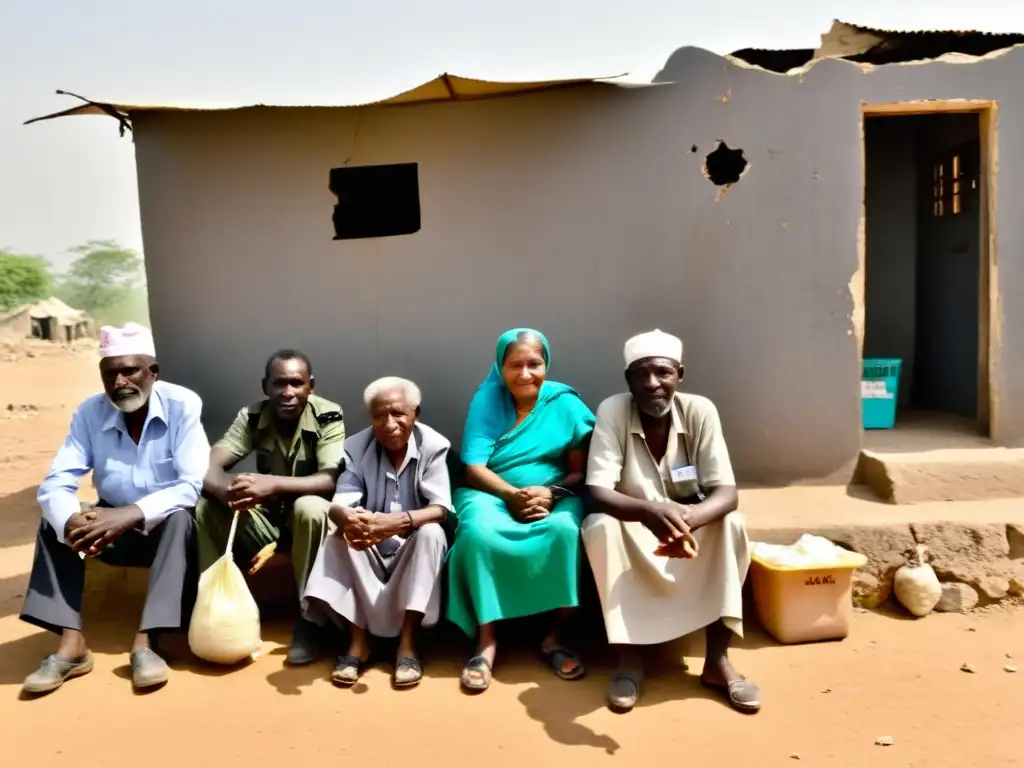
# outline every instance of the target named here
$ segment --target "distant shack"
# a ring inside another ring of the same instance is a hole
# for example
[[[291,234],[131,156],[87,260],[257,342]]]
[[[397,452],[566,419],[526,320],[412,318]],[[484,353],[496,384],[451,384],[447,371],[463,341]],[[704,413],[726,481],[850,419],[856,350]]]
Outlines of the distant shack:
[[[56,297],[51,297],[28,307],[28,313],[31,319],[31,327],[28,335],[45,340],[68,342],[90,336],[93,330],[93,320],[86,312],[72,308]]]

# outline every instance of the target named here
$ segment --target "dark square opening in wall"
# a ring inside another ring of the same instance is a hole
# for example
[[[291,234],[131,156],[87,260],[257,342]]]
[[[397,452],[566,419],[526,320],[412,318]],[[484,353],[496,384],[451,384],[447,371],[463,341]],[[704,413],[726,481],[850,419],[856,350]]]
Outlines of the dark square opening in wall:
[[[420,231],[421,223],[417,163],[331,168],[328,188],[338,199],[332,218],[335,232],[334,240],[343,240],[407,235]]]

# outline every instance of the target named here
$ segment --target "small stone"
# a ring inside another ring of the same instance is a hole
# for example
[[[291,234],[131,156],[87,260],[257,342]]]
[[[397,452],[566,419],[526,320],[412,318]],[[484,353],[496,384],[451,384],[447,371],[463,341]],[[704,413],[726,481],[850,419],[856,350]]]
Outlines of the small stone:
[[[1004,598],[1009,594],[1010,588],[1010,582],[1005,578],[997,576],[988,576],[981,579],[977,582],[977,590],[992,600],[1000,600]]]
[[[833,691],[829,688],[826,688],[822,690],[823,695],[824,694],[829,694]]]
[[[881,736],[876,739],[875,744],[878,746],[882,746],[884,747],[893,745],[893,738],[890,736]]]
[[[1003,670],[1008,673],[1015,673],[1017,672],[1017,668],[1011,665],[1007,665],[1003,667]]]
[[[1006,653],[1005,656],[1008,659],[1012,659],[1013,657],[1014,656],[1010,653]]]
[[[883,603],[888,596],[882,586],[878,578],[873,574],[863,570],[857,570],[854,575],[852,592],[854,605],[858,608],[865,609],[876,609]]]
[[[969,611],[976,607],[979,601],[979,596],[976,590],[969,585],[957,582],[942,583],[942,595],[934,610],[941,612],[964,612]]]
[[[795,753],[791,753],[790,758],[794,760],[800,760],[801,758],[799,753],[793,752]]]
[[[960,671],[971,674],[976,674],[976,668],[971,664],[966,662],[960,666]]]
[[[976,628],[972,627],[967,628],[968,633],[969,632],[975,632],[977,631]]]
[[[1009,579],[1009,594],[1013,596],[1024,596],[1024,576],[1014,576]]]

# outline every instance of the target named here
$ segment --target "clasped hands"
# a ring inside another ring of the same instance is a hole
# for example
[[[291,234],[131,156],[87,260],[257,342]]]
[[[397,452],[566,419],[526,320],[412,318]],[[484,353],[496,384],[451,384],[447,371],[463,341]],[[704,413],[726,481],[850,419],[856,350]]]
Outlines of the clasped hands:
[[[65,524],[64,540],[73,550],[85,556],[92,557],[98,556],[104,549],[130,530],[141,527],[145,520],[144,514],[138,506],[131,505],[120,507],[95,507],[72,515]]]
[[[516,490],[504,498],[506,504],[513,517],[520,522],[531,522],[545,518],[551,513],[554,503],[553,495],[549,488],[540,486],[532,486]]]
[[[377,513],[367,511],[361,507],[348,507],[332,506],[328,517],[337,527],[337,533],[342,536],[349,547],[357,551],[363,551],[393,536],[401,534],[407,529],[410,518],[406,512]]]
[[[699,546],[692,532],[694,528],[700,527],[700,522],[692,507],[669,501],[667,502],[654,502],[649,505],[641,522],[658,538],[659,544],[654,553],[655,555],[675,558],[690,559],[697,557]]]

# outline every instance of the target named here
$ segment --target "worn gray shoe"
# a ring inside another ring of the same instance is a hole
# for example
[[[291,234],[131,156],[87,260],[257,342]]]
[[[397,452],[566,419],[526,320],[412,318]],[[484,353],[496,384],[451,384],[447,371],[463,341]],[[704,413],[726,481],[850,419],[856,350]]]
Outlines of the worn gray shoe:
[[[133,686],[138,689],[144,689],[159,686],[167,682],[169,675],[169,668],[167,664],[159,655],[149,648],[131,650],[130,661]]]
[[[287,655],[286,660],[289,665],[296,666],[307,665],[314,662],[318,658],[320,629],[317,625],[299,616],[295,621],[291,643]]]
[[[76,660],[68,660],[56,654],[49,655],[45,658],[37,671],[25,678],[22,691],[29,694],[40,694],[52,692],[61,686],[66,680],[85,675],[93,670],[93,656],[88,650],[84,656]]]

